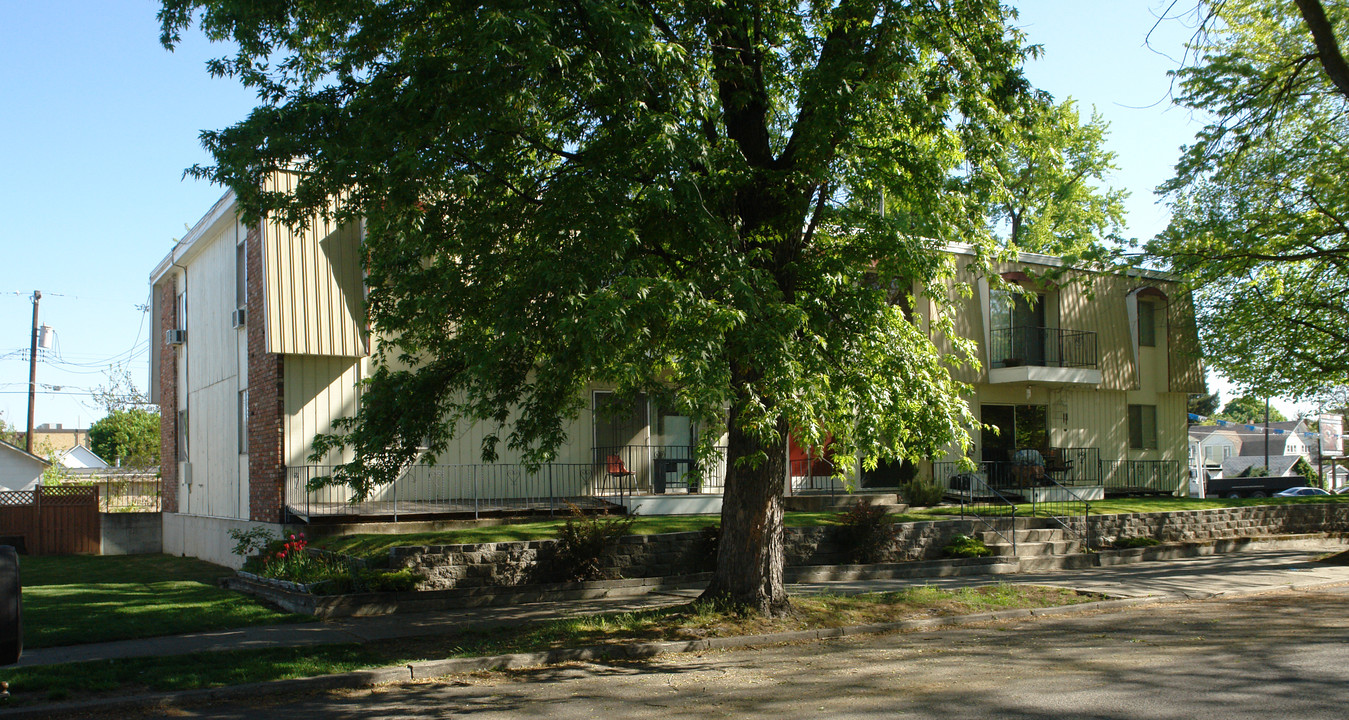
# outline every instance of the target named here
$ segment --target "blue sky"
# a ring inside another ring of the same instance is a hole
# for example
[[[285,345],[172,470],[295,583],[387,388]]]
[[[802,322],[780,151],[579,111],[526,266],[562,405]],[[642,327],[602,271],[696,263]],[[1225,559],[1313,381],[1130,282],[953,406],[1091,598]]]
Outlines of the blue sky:
[[[222,51],[190,32],[173,54],[158,45],[157,4],[145,0],[102,2],[0,0],[0,195],[0,214],[5,220],[0,268],[0,415],[13,426],[26,423],[31,292],[42,290],[41,321],[56,330],[56,351],[40,354],[36,422],[86,427],[103,414],[85,393],[104,382],[109,362],[125,360],[143,390],[147,380],[148,317],[138,308],[148,302],[148,272],[222,193],[222,189],[181,177],[185,167],[210,160],[197,141],[200,130],[220,128],[243,118],[254,103],[253,96],[232,81],[210,78],[203,62]],[[1179,149],[1199,126],[1186,112],[1169,107],[1167,71],[1175,68],[1189,30],[1179,22],[1163,22],[1147,48],[1144,41],[1164,3],[1153,0],[1030,0],[1013,3],[1023,11],[1019,24],[1045,54],[1027,69],[1033,82],[1059,98],[1076,97],[1085,113],[1094,105],[1112,124],[1110,148],[1120,155],[1113,185],[1130,191],[1128,235],[1146,239],[1165,227],[1168,213],[1154,202],[1153,187],[1168,178]]]

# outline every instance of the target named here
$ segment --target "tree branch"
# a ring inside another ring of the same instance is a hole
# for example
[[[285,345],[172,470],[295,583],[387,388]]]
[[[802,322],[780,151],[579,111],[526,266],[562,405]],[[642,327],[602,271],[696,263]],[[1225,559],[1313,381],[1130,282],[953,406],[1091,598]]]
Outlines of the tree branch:
[[[1349,66],[1341,52],[1331,24],[1326,15],[1320,0],[1295,0],[1307,27],[1311,33],[1316,45],[1321,63],[1331,81],[1343,96],[1349,99]]]

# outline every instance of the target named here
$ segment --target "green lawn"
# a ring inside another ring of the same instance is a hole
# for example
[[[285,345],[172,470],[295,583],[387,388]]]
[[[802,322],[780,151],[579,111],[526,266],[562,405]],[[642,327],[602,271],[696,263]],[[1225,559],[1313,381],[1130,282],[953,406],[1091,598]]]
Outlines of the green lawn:
[[[1091,515],[1101,515],[1131,513],[1153,513],[1267,505],[1312,504],[1339,503],[1349,502],[1349,495],[1302,497],[1290,498],[1202,499],[1163,497],[1143,497],[1117,498],[1090,502]],[[960,506],[943,506],[905,515],[906,519],[948,519],[952,515],[960,515]],[[1018,514],[1029,515],[1031,506],[1027,504],[1018,504]]]
[[[539,521],[443,530],[430,532],[398,534],[360,534],[311,539],[312,546],[374,560],[385,558],[390,548],[400,546],[440,545],[538,540],[556,538],[566,519],[559,518]],[[717,527],[721,521],[719,515],[685,515],[681,516],[637,516],[632,527],[632,534],[646,535],[698,531],[706,527]],[[795,526],[815,526],[832,524],[837,513],[823,512],[787,512],[786,523]]]
[[[311,619],[273,610],[248,597],[216,586],[216,579],[233,573],[229,569],[199,560],[162,555],[136,555],[132,556],[25,556],[20,559],[20,575],[23,587],[24,645],[28,649],[207,631],[254,625],[301,621]]]
[[[541,521],[402,534],[363,534],[313,539],[312,545],[377,561],[386,558],[390,548],[400,546],[439,545],[536,540],[554,538],[565,520],[560,518]],[[1349,495],[1300,498],[1228,499],[1197,499],[1162,497],[1112,499],[1091,503],[1091,514],[1146,513],[1264,505],[1349,502]],[[693,531],[719,525],[720,517],[715,515],[689,516],[640,516],[635,519],[632,533],[641,535]],[[916,509],[891,516],[897,522],[912,522],[948,520],[961,513],[958,505]],[[784,521],[787,526],[806,527],[836,524],[838,512],[786,512]],[[1030,505],[1018,505],[1018,515],[1030,515]]]

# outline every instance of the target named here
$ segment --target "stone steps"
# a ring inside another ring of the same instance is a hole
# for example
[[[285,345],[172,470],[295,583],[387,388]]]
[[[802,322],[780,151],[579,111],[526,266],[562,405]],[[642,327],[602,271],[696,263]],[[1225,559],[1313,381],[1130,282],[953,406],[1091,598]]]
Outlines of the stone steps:
[[[1016,558],[1022,571],[1082,567],[1089,566],[1091,558],[1082,552],[1083,546],[1081,541],[1067,537],[1065,531],[1059,528],[1041,526],[1018,528],[1015,532],[1015,551],[1010,541],[1010,527],[1000,533],[992,531],[982,531],[978,535],[997,558]]]

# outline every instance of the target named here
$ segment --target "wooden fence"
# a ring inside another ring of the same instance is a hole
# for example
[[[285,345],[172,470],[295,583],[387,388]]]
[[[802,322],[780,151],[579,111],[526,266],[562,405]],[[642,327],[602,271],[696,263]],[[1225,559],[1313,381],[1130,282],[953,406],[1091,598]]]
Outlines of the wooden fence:
[[[34,555],[52,555],[81,553],[98,554],[101,549],[101,534],[98,489],[94,487],[50,487],[38,486],[34,490],[0,492],[0,538],[19,539],[27,553]]]

